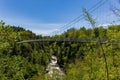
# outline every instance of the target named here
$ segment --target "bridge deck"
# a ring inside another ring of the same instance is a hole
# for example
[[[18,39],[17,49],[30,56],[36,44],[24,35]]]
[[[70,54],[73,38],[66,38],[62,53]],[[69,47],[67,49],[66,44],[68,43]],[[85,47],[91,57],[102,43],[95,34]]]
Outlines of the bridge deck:
[[[69,38],[61,38],[59,39],[42,39],[28,40],[24,40],[16,43],[20,44],[23,43],[36,42],[78,42],[85,43],[98,42],[99,41],[99,42],[103,43],[107,43],[105,42],[109,39],[100,39],[102,40],[98,41],[100,40],[95,38],[96,39],[88,39],[80,38],[82,39]]]

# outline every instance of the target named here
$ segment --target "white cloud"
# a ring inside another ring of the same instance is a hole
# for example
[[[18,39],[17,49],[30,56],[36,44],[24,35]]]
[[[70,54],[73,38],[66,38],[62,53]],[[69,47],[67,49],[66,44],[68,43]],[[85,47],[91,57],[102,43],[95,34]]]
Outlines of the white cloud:
[[[87,23],[84,19],[75,24],[71,26],[67,26],[61,29],[61,27],[64,27],[62,26],[66,24],[60,23],[62,24],[58,23],[60,24],[56,23],[43,23],[35,21],[25,20],[27,19],[21,19],[11,18],[1,17],[2,21],[3,20],[8,24],[18,26],[25,27],[23,28],[28,29],[32,31],[37,34],[47,35],[51,35],[52,32],[56,31],[56,33],[60,33],[65,31],[63,30],[66,30],[72,27],[79,28],[84,26],[85,27],[90,28],[90,24]],[[102,13],[102,15],[98,14],[95,14],[94,18],[95,17],[96,17],[98,22],[98,27],[99,25],[106,26],[113,22],[114,21],[118,20],[118,19],[112,12],[108,12],[106,13]]]
[[[51,35],[52,32],[56,31],[61,27],[63,27],[61,26],[65,24],[62,24],[58,23],[60,24],[56,23],[39,23],[41,22],[37,23],[39,22],[34,22],[24,19],[19,19],[11,18],[13,19],[9,18],[2,17],[1,19],[4,21],[5,21],[6,24],[9,25],[19,26],[25,28],[25,29],[30,30],[37,34],[47,35]]]
[[[42,21],[37,21],[33,20],[26,18],[28,19],[19,16],[19,19],[17,15],[17,19],[16,17],[15,19],[16,16],[12,17],[14,16],[11,17],[6,14],[2,13],[0,13],[0,19],[4,20],[7,24],[18,26],[20,26],[30,30],[37,34],[47,35],[51,35],[52,32],[56,31],[56,33],[59,32],[57,33],[61,32],[65,32],[63,31],[66,30],[72,27],[79,28],[85,26],[85,27],[90,28],[90,24],[87,23],[84,19],[75,24],[71,26],[67,26],[66,28],[61,29],[62,26],[63,28],[64,23],[42,23]],[[101,10],[101,13],[97,13],[95,12],[93,16],[94,17],[96,17],[98,22],[98,25],[102,25],[106,26],[108,25],[112,22],[117,20],[117,18],[111,11],[107,12],[103,10],[103,13]],[[3,12],[3,8],[0,12]]]
[[[44,30],[32,29],[33,32],[39,35],[43,35],[44,36],[49,35],[53,35],[51,33],[54,31],[56,31],[56,29],[48,30]]]

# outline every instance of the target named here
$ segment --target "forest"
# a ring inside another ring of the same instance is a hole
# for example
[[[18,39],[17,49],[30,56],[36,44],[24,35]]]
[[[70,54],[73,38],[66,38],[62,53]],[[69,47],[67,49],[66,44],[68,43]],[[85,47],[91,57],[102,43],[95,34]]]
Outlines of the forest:
[[[107,27],[100,26],[95,28],[88,28],[82,27],[79,29],[72,28],[61,34],[60,35],[48,36],[37,35],[31,31],[18,26],[16,26],[6,25],[5,22],[1,21],[0,24],[0,80],[61,80],[57,74],[53,74],[54,76],[52,77],[48,75],[45,71],[46,67],[49,62],[52,55],[53,55],[57,56],[58,62],[58,63],[65,74],[62,79],[63,80],[120,80],[120,25],[114,25],[112,24]],[[53,38],[57,39],[66,38],[71,39],[75,38],[79,39],[83,38],[84,39],[97,39],[98,41],[86,43],[80,42],[33,42],[18,44],[17,42],[25,40],[38,39],[55,39]],[[106,43],[99,43],[99,40],[104,38],[104,39],[108,39],[104,42]],[[55,75],[57,77],[54,79]]]

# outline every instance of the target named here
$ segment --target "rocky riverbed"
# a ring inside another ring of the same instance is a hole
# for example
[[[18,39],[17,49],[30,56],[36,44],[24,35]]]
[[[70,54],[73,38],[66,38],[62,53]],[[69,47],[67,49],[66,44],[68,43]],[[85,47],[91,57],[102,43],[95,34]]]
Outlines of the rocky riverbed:
[[[49,63],[46,69],[47,74],[51,77],[55,79],[58,78],[62,80],[63,76],[65,75],[63,71],[61,69],[57,63],[57,57],[53,55],[51,58]]]

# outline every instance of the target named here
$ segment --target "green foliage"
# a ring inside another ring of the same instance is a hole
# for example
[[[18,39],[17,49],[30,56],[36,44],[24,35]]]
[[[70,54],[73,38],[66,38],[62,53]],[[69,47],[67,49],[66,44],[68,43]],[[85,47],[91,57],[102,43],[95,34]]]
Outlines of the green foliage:
[[[1,62],[0,69],[0,74],[3,76],[0,76],[0,80],[9,80],[7,79],[12,80],[24,80],[24,76],[26,72],[27,60],[23,58],[20,56],[11,56],[13,57],[6,56],[2,57],[4,56],[0,57],[0,64]]]
[[[60,78],[54,73],[55,78],[52,78],[44,72],[47,65],[49,62],[51,56],[53,55],[57,56],[58,62],[58,63],[65,73],[65,78],[63,79],[62,77],[62,80],[107,80],[106,77],[106,72],[104,60],[101,47],[100,48],[99,42],[97,45],[96,42],[90,43],[86,43],[66,42],[37,42],[27,43],[17,44],[17,41],[27,40],[32,39],[36,39],[47,38],[45,39],[55,38],[59,39],[60,38],[69,38],[67,39],[75,38],[79,39],[81,38],[85,38],[89,39],[101,37],[99,38],[105,38],[109,39],[106,41],[107,43],[102,45],[104,49],[106,58],[107,58],[108,72],[110,80],[119,80],[120,78],[120,42],[115,40],[120,38],[120,25],[111,25],[107,28],[102,27],[98,27],[93,29],[87,29],[83,27],[79,29],[73,29],[75,28],[70,29],[66,32],[60,35],[56,35],[51,37],[50,36],[46,36],[44,37],[40,35],[37,35],[28,30],[25,30],[24,28],[7,25],[5,25],[5,23],[1,21],[0,24],[0,75],[0,80],[54,80],[58,79],[57,80],[61,79],[61,76]]]

